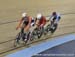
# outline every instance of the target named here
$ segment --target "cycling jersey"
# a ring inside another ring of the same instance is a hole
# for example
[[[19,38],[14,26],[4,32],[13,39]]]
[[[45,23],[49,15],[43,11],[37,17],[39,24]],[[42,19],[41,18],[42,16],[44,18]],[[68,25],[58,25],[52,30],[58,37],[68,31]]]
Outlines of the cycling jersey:
[[[39,25],[41,25],[42,23],[43,27],[46,23],[46,19],[43,15],[39,20]]]
[[[50,20],[50,21],[54,21],[54,22],[58,23],[58,21],[59,21],[61,17],[60,18],[60,14],[55,14],[57,15],[51,15]]]
[[[20,21],[19,26],[18,24],[17,29],[21,27],[21,24],[24,24],[22,25],[27,26],[31,24],[31,19],[33,19],[29,16],[25,16],[27,17],[23,17]]]
[[[34,26],[35,25],[35,21],[33,17],[31,21],[31,26]]]
[[[23,24],[28,25],[29,21],[29,17],[23,17],[22,20],[23,20]]]

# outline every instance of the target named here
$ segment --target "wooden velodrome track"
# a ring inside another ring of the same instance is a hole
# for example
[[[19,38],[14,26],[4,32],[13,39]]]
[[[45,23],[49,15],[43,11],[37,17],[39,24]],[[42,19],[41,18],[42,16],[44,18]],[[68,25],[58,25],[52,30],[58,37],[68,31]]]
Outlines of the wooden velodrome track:
[[[12,40],[8,40],[0,43],[0,45],[8,45],[8,47],[3,48],[1,49],[2,53],[1,51],[0,54],[3,54],[14,50],[17,49],[24,47],[26,46],[22,45],[21,45],[17,47],[14,47],[14,40],[16,39],[10,39]],[[43,42],[45,40],[50,39],[51,37],[52,36],[48,36],[44,38],[42,37],[41,39],[33,41],[33,42],[28,43],[26,47],[29,45],[40,42],[42,41]],[[59,30],[65,28],[66,29],[67,28],[71,28],[75,29],[75,25],[67,25],[69,26],[65,26],[61,27],[60,25]],[[57,35],[55,35],[51,38],[53,38],[54,37],[55,37],[67,34],[74,33],[75,33],[75,31],[71,31],[69,32],[65,32],[61,34]],[[9,47],[8,43],[9,43],[12,45]],[[6,23],[4,24],[8,24],[8,22]],[[16,36],[12,37],[15,38],[15,37]],[[2,25],[5,23],[2,24],[0,25]],[[9,23],[11,23],[10,21]]]
[[[19,32],[15,30],[15,29],[17,25],[17,19],[18,21],[20,17],[21,18],[20,16],[22,15],[20,15],[23,11],[24,13],[24,10],[30,14],[31,16],[35,16],[36,14],[39,10],[40,7],[40,11],[46,16],[48,15],[53,11],[57,11],[61,13],[62,15],[61,14],[62,18],[59,24],[59,26],[57,30],[52,37],[52,38],[58,36],[65,34],[64,35],[66,34],[73,33],[75,32],[75,9],[74,4],[75,6],[75,1],[73,0],[71,0],[67,1],[69,0],[64,1],[66,0],[58,1],[58,2],[54,0],[43,0],[39,1],[41,0],[35,0],[37,1],[33,0],[19,1],[17,3],[17,0],[16,1],[14,0],[12,1],[8,0],[4,2],[3,0],[1,1],[0,2],[0,8],[1,6],[0,11],[0,57],[5,56],[3,55],[9,54],[8,50],[9,51],[15,50],[12,52],[16,52],[18,50],[23,49],[22,47],[24,46],[21,46],[17,48],[13,47],[13,40],[15,39],[15,35]],[[40,40],[35,40],[35,42],[33,42],[29,45],[35,45],[35,43],[41,42],[45,41],[41,39],[45,39],[46,38],[41,38]],[[50,37],[46,37],[47,40],[47,38],[51,38]],[[39,2],[43,2],[42,4]],[[31,4],[28,3],[32,2],[31,3]],[[33,12],[34,10],[34,14]],[[26,48],[25,46],[24,48]]]

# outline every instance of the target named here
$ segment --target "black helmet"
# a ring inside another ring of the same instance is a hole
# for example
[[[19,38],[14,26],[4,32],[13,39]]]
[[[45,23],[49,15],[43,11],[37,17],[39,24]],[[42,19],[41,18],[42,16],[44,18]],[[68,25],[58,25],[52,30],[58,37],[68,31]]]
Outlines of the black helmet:
[[[56,12],[53,12],[52,15],[56,15]]]

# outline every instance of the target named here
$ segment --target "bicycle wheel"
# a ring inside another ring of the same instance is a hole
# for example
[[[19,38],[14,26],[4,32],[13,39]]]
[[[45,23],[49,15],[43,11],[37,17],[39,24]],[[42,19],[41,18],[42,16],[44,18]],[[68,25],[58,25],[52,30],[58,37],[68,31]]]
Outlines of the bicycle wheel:
[[[40,28],[39,30],[38,28],[38,39],[40,39],[43,34],[44,28]]]
[[[50,24],[46,26],[48,27],[45,28],[46,35],[49,31],[50,33]]]
[[[20,44],[20,42],[19,42],[21,37],[21,33],[19,32],[17,35],[15,40],[14,41],[14,45],[16,48],[17,44]]]
[[[35,37],[35,35],[33,31],[31,34],[30,32],[30,41],[33,41]]]
[[[37,38],[38,38],[38,29],[34,29],[34,31],[32,33],[33,40]]]
[[[53,27],[55,27],[51,29],[51,33],[53,34],[56,30],[58,25],[56,24],[55,23]]]

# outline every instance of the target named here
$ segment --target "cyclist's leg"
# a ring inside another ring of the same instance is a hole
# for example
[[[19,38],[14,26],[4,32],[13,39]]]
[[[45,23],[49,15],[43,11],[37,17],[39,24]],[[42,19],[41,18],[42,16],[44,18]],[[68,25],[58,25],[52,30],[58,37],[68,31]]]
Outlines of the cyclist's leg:
[[[49,31],[50,27],[50,21],[48,22],[44,25],[45,31],[47,33]]]
[[[28,23],[27,23],[25,24],[24,24],[23,29],[22,33],[23,31],[22,36],[22,40],[25,41],[27,40],[28,30],[27,32],[26,28],[28,25]]]
[[[31,26],[29,30],[28,38],[31,40],[31,38],[33,30]]]
[[[26,32],[26,41],[28,41],[30,37],[30,32],[28,32],[30,31]]]
[[[24,33],[25,24],[23,24],[21,28],[21,34],[22,40],[26,39],[24,37],[25,34]]]
[[[34,35],[33,31],[34,31],[36,27],[34,22],[30,24],[32,25],[31,26],[29,30],[30,34],[29,36],[30,40],[35,37],[32,36],[34,36],[33,33]]]
[[[55,22],[51,21],[51,28],[53,28],[54,23]]]
[[[27,40],[28,41],[30,37],[30,33],[32,33],[30,31],[31,25],[28,25],[27,23],[26,29],[25,27],[25,31],[24,29],[26,35],[23,37],[25,37],[25,41],[27,44]]]
[[[42,35],[44,33],[44,29],[45,23],[41,28]]]
[[[55,20],[51,21],[50,30],[51,31],[53,31],[54,21]]]
[[[53,34],[55,32],[58,26],[58,24],[54,24],[54,28],[52,32]]]
[[[16,41],[19,45],[20,35],[21,37],[20,33],[21,35],[20,31],[16,37]]]
[[[24,34],[24,29],[26,26],[24,23],[21,28],[21,35]]]
[[[36,24],[34,27],[33,25],[32,32],[35,38],[37,38],[37,34],[38,28]]]
[[[43,34],[44,30],[44,25],[42,24],[40,24],[38,28],[38,39],[39,37],[40,39]]]

